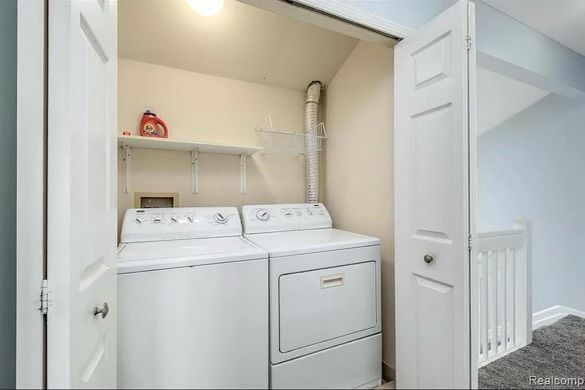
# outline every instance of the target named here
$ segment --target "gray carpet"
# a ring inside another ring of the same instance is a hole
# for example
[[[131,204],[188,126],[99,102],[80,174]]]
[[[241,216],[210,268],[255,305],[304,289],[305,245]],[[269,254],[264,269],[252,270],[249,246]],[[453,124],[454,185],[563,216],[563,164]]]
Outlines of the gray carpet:
[[[561,389],[578,388],[585,389],[585,382],[579,386],[579,383],[585,381],[585,319],[569,315],[548,326],[537,329],[533,333],[533,343],[530,345],[501,358],[479,369],[479,388],[486,389],[520,388],[525,389]],[[542,383],[531,383],[531,375],[542,379]],[[556,384],[551,381],[556,376]],[[565,378],[578,378],[570,381]]]

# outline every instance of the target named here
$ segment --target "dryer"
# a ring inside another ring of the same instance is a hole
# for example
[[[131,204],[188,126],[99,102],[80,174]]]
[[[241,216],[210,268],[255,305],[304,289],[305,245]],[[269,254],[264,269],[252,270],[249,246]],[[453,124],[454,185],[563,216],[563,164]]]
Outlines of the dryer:
[[[332,220],[326,208],[321,204],[244,205],[242,212],[245,237],[269,252],[270,324],[270,383],[272,388],[337,388],[374,387],[381,383],[381,370],[380,239],[331,228]]]
[[[118,384],[120,388],[266,388],[268,384],[268,266],[267,253],[243,238],[240,219],[236,208],[199,208],[131,209],[126,211],[123,224],[118,259]]]

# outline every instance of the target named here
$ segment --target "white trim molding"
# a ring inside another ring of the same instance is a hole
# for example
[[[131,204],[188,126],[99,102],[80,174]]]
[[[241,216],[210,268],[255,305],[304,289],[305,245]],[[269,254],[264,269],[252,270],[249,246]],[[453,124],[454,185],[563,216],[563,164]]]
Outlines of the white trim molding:
[[[574,315],[581,318],[585,318],[585,311],[582,311],[568,307],[560,305],[556,305],[551,307],[535,313],[533,313],[533,330],[545,326],[549,325],[555,322],[563,317],[567,315]]]
[[[406,38],[413,30],[407,27],[395,23],[371,13],[366,12],[358,8],[336,0],[296,0],[296,2],[305,6],[333,15],[342,19],[356,23],[382,33],[390,35],[397,38]]]
[[[45,221],[45,187],[44,174],[45,160],[44,121],[45,87],[44,65],[45,59],[45,1],[17,0],[17,68],[17,200],[17,283],[16,388],[42,388],[44,371],[44,320],[39,309],[41,305],[41,288],[43,276],[45,245],[44,235]]]

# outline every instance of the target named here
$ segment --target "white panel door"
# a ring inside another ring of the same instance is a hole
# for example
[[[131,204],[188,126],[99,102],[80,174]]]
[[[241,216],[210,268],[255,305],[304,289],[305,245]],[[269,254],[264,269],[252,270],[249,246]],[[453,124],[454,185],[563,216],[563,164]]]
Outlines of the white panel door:
[[[47,320],[47,364],[48,386],[52,388],[112,388],[116,386],[116,276],[112,265],[116,248],[116,35],[117,8],[114,0],[62,0],[49,2],[48,15],[49,34],[48,97],[47,262],[50,304]],[[105,312],[94,315],[94,307]],[[109,310],[106,316],[106,303]]]
[[[473,4],[462,0],[399,43],[395,49],[395,85],[396,227],[395,271],[396,281],[396,379],[398,388],[437,388],[467,387],[471,386],[469,289],[470,257],[469,242],[470,232],[470,139],[469,107],[469,73],[468,26],[473,26]]]

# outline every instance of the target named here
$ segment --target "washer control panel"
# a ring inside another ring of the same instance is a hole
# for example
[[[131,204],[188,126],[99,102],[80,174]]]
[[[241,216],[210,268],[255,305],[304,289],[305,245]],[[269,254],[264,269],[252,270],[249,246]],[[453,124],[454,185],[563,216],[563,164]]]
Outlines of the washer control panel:
[[[242,234],[242,230],[238,210],[234,207],[188,207],[184,208],[161,208],[139,209],[128,209],[125,214],[122,227],[121,238],[122,243],[134,242],[157,241],[194,238],[237,236]]]
[[[303,204],[286,204],[264,205],[248,205],[242,207],[242,216],[244,233],[262,233],[282,231],[302,230],[322,228],[332,228],[332,221],[330,215],[324,205],[319,203],[307,203]]]

